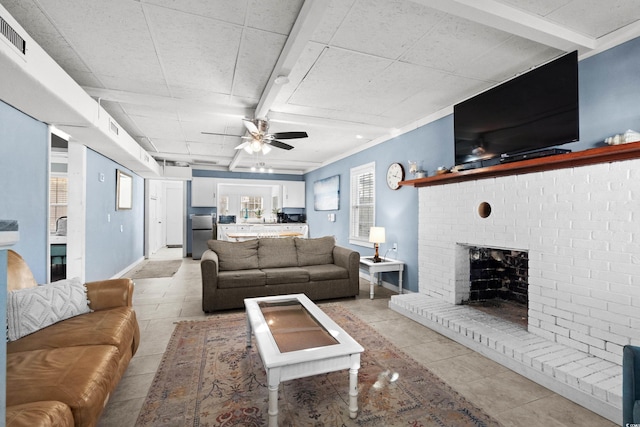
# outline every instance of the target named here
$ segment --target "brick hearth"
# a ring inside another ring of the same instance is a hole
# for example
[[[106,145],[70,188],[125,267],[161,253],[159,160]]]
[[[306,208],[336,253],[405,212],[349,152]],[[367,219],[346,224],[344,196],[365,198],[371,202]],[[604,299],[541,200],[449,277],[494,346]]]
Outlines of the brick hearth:
[[[455,305],[433,297],[414,293],[392,296],[389,304],[389,308],[452,339],[569,399],[617,423],[621,422],[621,399],[622,379],[620,366],[618,365],[538,336],[511,322],[479,311],[464,305]]]
[[[640,323],[640,230],[637,225],[640,211],[640,159],[632,159],[560,169],[418,187],[419,203],[418,267],[419,293],[393,297],[390,307],[497,360],[504,365],[618,423],[621,419],[621,361],[622,347],[635,341]],[[469,298],[469,247],[486,247],[528,252],[528,330],[506,333],[513,325],[459,304]],[[530,341],[536,344],[529,350]]]

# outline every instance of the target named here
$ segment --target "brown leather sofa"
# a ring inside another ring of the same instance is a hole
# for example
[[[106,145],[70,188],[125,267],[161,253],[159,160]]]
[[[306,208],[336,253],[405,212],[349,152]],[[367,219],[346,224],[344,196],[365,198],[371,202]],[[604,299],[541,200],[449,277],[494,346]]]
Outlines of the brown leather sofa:
[[[132,305],[133,283],[130,279],[114,279],[86,283],[87,294],[92,312],[69,318],[13,341],[7,343],[6,410],[6,425],[11,427],[34,426],[95,426],[111,394],[117,385],[138,347],[140,338],[139,328]],[[21,256],[10,250],[8,254],[8,291],[38,286],[29,268]]]

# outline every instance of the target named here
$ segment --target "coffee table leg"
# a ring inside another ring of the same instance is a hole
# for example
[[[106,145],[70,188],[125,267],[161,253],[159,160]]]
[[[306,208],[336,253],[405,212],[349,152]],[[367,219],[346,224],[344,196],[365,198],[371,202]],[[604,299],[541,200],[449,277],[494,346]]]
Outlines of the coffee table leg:
[[[271,427],[278,427],[278,393],[279,385],[273,385],[269,384],[268,389],[269,396],[268,409],[268,417],[269,415],[268,426]]]
[[[246,317],[246,325],[247,325],[246,329],[247,339],[246,337],[247,341],[246,347],[251,347],[251,337],[252,331],[251,324],[248,314]]]
[[[349,371],[349,412],[350,418],[354,419],[357,417],[358,409],[358,368],[350,368]]]

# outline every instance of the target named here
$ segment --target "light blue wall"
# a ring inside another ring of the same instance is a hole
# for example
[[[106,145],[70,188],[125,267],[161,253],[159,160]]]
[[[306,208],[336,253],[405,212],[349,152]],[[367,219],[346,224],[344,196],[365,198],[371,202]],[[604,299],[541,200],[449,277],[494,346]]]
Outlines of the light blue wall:
[[[376,191],[376,226],[385,226],[386,242],[380,245],[380,255],[384,255],[394,242],[398,244],[398,253],[389,252],[387,256],[403,260],[406,264],[403,279],[403,288],[417,292],[418,288],[417,251],[418,193],[413,187],[402,187],[398,190],[390,190],[386,183],[386,174],[388,166],[394,162],[399,162],[405,167],[406,179],[410,179],[408,160],[423,161],[423,166],[431,175],[438,166],[451,166],[453,161],[453,145],[446,142],[453,141],[453,123],[452,116],[448,116],[422,127],[305,175],[306,184],[307,217],[311,238],[334,234],[338,244],[360,252],[361,256],[372,255],[374,249],[349,244],[349,203],[350,169],[374,161],[376,165],[375,187]],[[313,182],[328,177],[340,174],[340,202],[338,211],[315,211],[313,207]],[[383,280],[397,285],[397,273],[383,274]],[[335,213],[336,221],[331,223],[328,219],[328,213]]]
[[[375,160],[376,164],[376,225],[386,227],[387,243],[381,245],[380,251],[383,255],[393,242],[398,242],[397,258],[406,262],[403,288],[418,292],[418,268],[417,251],[418,209],[417,190],[411,187],[393,191],[388,189],[385,182],[386,168],[393,162],[401,162],[408,174],[408,160],[423,160],[425,168],[431,176],[438,166],[454,166],[454,155],[453,116],[450,115],[360,153],[345,158],[305,175],[307,194],[307,215],[311,236],[336,235],[339,244],[357,250],[363,255],[370,255],[374,250],[348,244],[349,226],[349,169]],[[639,38],[579,62],[580,141],[562,146],[577,151],[604,145],[604,138],[632,129],[640,132],[640,44]],[[327,221],[327,212],[317,212],[313,210],[313,181],[340,174],[340,209],[336,212],[336,223]],[[389,283],[397,283],[396,274],[387,274],[382,278]]]
[[[144,257],[144,179],[109,159],[91,150],[87,150],[86,214],[86,249],[85,268],[87,281],[107,279]],[[119,169],[133,177],[133,210],[116,210],[116,171]],[[99,180],[100,174],[104,174],[104,183]]]
[[[579,62],[580,131],[580,143],[569,147],[575,150],[605,145],[602,141],[607,137],[622,133],[629,129],[640,131],[640,37],[624,44]]]
[[[4,249],[0,249],[0,328],[7,330],[6,313],[7,291],[7,251]],[[6,369],[0,369],[0,420],[6,420]],[[0,367],[6,367],[6,341],[0,341]]]
[[[45,283],[47,275],[46,245],[48,230],[48,191],[49,187],[48,172],[48,147],[49,141],[47,125],[36,120],[0,101],[0,219],[9,219],[18,220],[20,227],[20,240],[12,249],[21,254],[31,269],[38,283]]]

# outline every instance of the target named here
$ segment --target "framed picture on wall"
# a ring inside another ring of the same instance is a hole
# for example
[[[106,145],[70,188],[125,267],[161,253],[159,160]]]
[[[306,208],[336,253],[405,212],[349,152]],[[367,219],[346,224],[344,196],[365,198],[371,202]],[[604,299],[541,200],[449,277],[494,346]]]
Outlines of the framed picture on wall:
[[[327,178],[315,181],[313,186],[314,194],[314,209],[317,211],[322,211],[339,210],[339,198],[340,178],[338,174]]]
[[[132,209],[132,186],[133,184],[131,175],[127,174],[120,170],[116,170],[116,210],[123,210]]]

